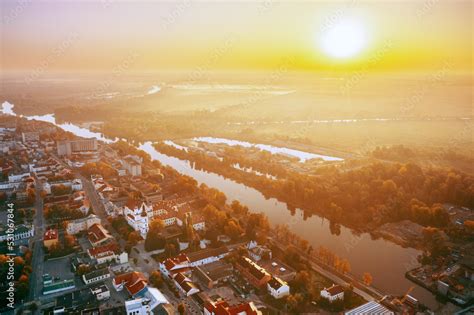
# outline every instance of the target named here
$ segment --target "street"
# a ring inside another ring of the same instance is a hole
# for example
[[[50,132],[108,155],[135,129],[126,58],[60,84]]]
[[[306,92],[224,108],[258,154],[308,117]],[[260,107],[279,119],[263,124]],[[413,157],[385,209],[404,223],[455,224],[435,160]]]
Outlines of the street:
[[[32,241],[33,245],[32,260],[32,267],[33,271],[30,277],[29,301],[34,301],[38,300],[41,295],[42,281],[44,262],[43,238],[44,228],[43,206],[43,201],[41,195],[42,189],[42,185],[37,177],[35,177],[35,208],[36,210],[34,223],[35,229],[35,233],[34,237]]]

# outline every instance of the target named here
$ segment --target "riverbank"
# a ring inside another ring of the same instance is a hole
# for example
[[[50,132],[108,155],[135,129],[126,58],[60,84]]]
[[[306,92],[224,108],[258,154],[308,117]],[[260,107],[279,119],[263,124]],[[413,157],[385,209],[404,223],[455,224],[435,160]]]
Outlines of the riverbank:
[[[405,266],[421,253],[419,251],[402,247],[380,239],[373,239],[367,234],[354,234],[348,229],[341,226],[335,234],[327,220],[314,214],[309,216],[299,209],[290,208],[285,204],[273,198],[266,197],[261,193],[254,189],[217,174],[196,169],[193,164],[161,153],[155,150],[150,142],[138,146],[155,160],[197,180],[199,184],[203,183],[210,187],[214,187],[224,192],[230,200],[237,200],[246,205],[253,211],[265,213],[269,219],[272,226],[276,224],[287,224],[291,230],[307,240],[314,247],[323,245],[331,249],[339,255],[348,259],[351,263],[353,272],[358,278],[365,272],[370,272],[374,278],[374,284],[382,290],[394,294],[402,294],[413,284],[405,278]],[[429,291],[416,287],[413,293],[419,300],[433,309],[439,308]],[[78,137],[89,137],[78,128],[71,131]],[[63,128],[62,124],[56,126]]]

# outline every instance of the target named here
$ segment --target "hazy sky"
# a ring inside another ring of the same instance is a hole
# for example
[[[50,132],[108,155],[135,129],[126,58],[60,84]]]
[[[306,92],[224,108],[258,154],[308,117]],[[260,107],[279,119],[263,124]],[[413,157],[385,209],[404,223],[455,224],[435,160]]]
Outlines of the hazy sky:
[[[139,70],[183,69],[200,67],[215,69],[247,69],[276,68],[282,63],[289,63],[291,67],[307,70],[323,70],[363,68],[370,70],[438,69],[447,61],[457,70],[472,71],[473,18],[471,1],[432,0],[422,1],[366,1],[332,2],[313,1],[291,2],[266,0],[262,2],[208,2],[184,0],[173,2],[131,1],[20,1],[2,0],[1,5],[1,65],[4,70],[46,68],[60,70],[108,70],[123,66]],[[347,24],[359,27],[359,33],[346,35],[348,41],[361,39],[357,53],[345,59],[336,58],[323,49],[321,39],[332,29]]]

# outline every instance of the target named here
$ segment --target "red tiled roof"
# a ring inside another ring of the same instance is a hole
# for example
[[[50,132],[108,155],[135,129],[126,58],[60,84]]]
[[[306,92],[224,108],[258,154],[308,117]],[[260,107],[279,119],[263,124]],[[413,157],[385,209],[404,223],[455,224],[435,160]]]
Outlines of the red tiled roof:
[[[95,243],[100,242],[110,237],[110,236],[107,231],[102,225],[98,224],[93,224],[88,230],[88,236],[89,240],[91,243]]]
[[[88,249],[88,252],[91,257],[95,257],[99,256],[104,253],[111,252],[116,253],[119,251],[119,247],[117,243],[112,243],[110,244],[109,244]]]
[[[332,296],[334,296],[343,292],[344,292],[344,288],[342,286],[333,284],[331,287],[324,289]]]
[[[169,271],[174,267],[185,262],[189,262],[189,260],[186,254],[182,253],[177,256],[172,258],[170,258],[166,259],[163,263],[168,271]]]
[[[44,234],[44,240],[51,240],[58,239],[58,231],[55,229],[48,229]]]
[[[243,303],[231,306],[224,300],[213,302],[206,302],[205,307],[210,313],[214,313],[216,315],[233,315],[242,314],[251,315],[255,315],[259,314],[255,306],[252,302]]]
[[[138,272],[134,271],[129,273],[123,274],[118,276],[113,279],[114,285],[117,286],[124,283],[126,288],[130,295],[134,296],[135,295],[147,286],[147,281],[144,275],[140,272]]]
[[[126,207],[127,207],[132,210],[138,207],[140,203],[137,200],[129,198],[126,203]]]

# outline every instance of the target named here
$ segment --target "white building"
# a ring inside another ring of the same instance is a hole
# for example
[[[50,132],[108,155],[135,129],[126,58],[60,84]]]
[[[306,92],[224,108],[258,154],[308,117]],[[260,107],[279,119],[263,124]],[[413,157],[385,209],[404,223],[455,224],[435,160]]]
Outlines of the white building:
[[[203,250],[187,254],[191,267],[195,267],[204,265],[212,263],[220,260],[229,254],[229,250],[226,246],[222,246],[222,247]]]
[[[324,289],[320,291],[320,296],[330,301],[331,302],[333,302],[337,300],[343,300],[344,298],[344,289],[342,286],[333,284],[332,286],[328,288],[324,288]]]
[[[396,314],[392,311],[388,309],[379,303],[374,301],[369,302],[346,312],[345,311],[345,315],[358,315],[362,314],[366,315],[392,315]]]
[[[133,300],[125,301],[125,305],[126,313],[128,315],[147,315],[151,314],[150,300],[143,298],[139,298]]]
[[[7,226],[2,224],[1,226],[0,224],[0,242],[6,241],[9,236],[9,235],[13,234],[13,240],[16,244],[22,240],[28,239],[34,236],[34,227],[32,224],[31,226],[23,224],[16,226],[15,227],[14,231],[10,231],[7,227]]]
[[[89,284],[104,280],[110,278],[110,273],[108,269],[109,268],[104,268],[96,270],[83,275],[82,278],[85,284]]]
[[[87,217],[74,220],[68,222],[66,230],[68,234],[73,235],[74,235],[82,231],[85,231],[95,224],[99,224],[102,222],[101,221],[96,215],[92,214]]]
[[[122,160],[122,164],[123,166],[131,176],[141,176],[142,174],[142,170],[141,166],[142,160],[140,157],[133,155],[128,155]]]
[[[124,207],[124,215],[127,222],[135,231],[139,232],[142,237],[145,238],[148,232],[149,227],[149,223],[153,217],[153,208],[143,202],[141,204],[133,202],[134,201],[129,201]]]
[[[192,280],[182,273],[177,273],[174,277],[173,279],[176,287],[178,288],[180,292],[186,296],[190,296],[194,294],[199,293],[200,291],[196,285]]]
[[[279,299],[289,295],[290,293],[290,288],[288,284],[284,281],[278,278],[273,276],[271,280],[267,283],[267,289],[269,294],[276,299]]]
[[[100,301],[106,300],[110,298],[110,291],[106,285],[104,284],[98,287],[94,288],[91,288],[91,293],[96,296],[97,300]]]

